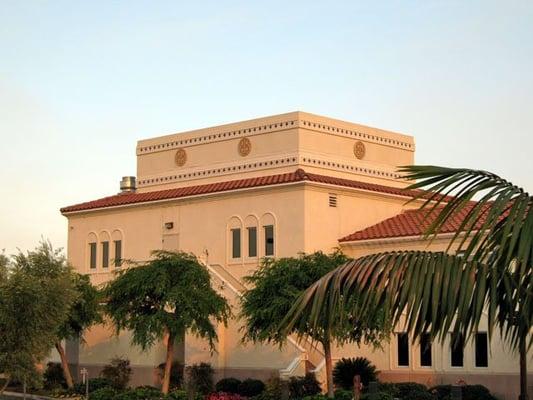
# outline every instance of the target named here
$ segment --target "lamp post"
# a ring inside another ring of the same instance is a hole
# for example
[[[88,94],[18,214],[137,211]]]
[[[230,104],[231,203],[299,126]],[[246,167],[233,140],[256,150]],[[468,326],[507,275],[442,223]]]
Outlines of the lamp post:
[[[82,368],[80,372],[82,377],[82,382],[85,384],[86,388],[86,399],[88,400],[89,398],[89,386],[88,371],[86,368]]]

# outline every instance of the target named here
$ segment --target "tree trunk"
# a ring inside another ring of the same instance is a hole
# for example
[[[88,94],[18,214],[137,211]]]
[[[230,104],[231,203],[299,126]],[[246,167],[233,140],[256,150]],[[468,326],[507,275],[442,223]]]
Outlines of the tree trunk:
[[[528,400],[529,398],[528,394],[527,377],[527,354],[526,335],[524,334],[520,339],[519,347],[520,359],[520,393],[519,400]]]
[[[10,377],[6,374],[5,373],[5,378],[6,380],[4,384],[0,389],[0,395],[2,395],[9,384],[10,382]]]
[[[322,343],[323,344],[325,359],[326,373],[327,391],[327,395],[330,399],[334,397],[333,380],[333,370],[332,366],[331,347],[329,340],[327,340]]]
[[[68,388],[72,389],[74,387],[73,383],[73,379],[69,368],[68,362],[65,351],[62,346],[61,342],[56,342],[55,347],[57,350],[60,356],[63,372],[64,377]]]
[[[170,382],[171,370],[174,354],[174,341],[175,339],[173,334],[169,332],[167,340],[167,350],[164,374],[162,388],[162,394],[168,394],[169,390]]]

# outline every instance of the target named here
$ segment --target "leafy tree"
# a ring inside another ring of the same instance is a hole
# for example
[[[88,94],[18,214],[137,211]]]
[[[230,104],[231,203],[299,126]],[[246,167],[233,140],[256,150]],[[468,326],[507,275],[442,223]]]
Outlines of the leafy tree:
[[[320,279],[299,299],[293,310],[295,320],[302,313],[308,315],[313,325],[321,326],[323,312],[338,316],[346,313],[336,300],[342,298],[345,302],[354,297],[362,300],[360,311],[377,303],[383,305],[396,324],[405,315],[408,329],[416,339],[424,333],[443,340],[450,329],[467,337],[475,333],[482,317],[483,311],[487,309],[489,336],[497,327],[507,342],[520,353],[520,399],[527,400],[527,350],[533,343],[529,334],[533,317],[533,260],[533,197],[523,189],[491,173],[484,171],[427,166],[403,167],[408,179],[416,181],[409,189],[423,189],[417,197],[425,200],[422,208],[426,208],[427,238],[437,235],[450,217],[460,216],[462,221],[445,252],[407,251],[394,251],[365,256],[348,263]],[[457,247],[460,257],[452,252],[452,246]]]
[[[12,379],[34,385],[39,383],[39,376],[35,367],[36,363],[42,362],[49,353],[56,340],[57,327],[67,318],[69,306],[75,297],[75,293],[72,289],[68,273],[64,268],[65,260],[58,250],[54,250],[50,243],[43,241],[36,249],[25,254],[20,253],[15,256],[9,273],[0,282],[0,369],[7,377],[4,387],[0,389],[0,394]]]
[[[331,345],[334,340],[340,343],[351,341],[358,343],[362,341],[378,344],[383,338],[386,326],[382,313],[376,312],[365,320],[360,320],[355,312],[346,315],[329,322],[329,315],[323,314],[316,325],[309,324],[302,313],[297,320],[286,318],[294,303],[311,284],[323,276],[346,262],[347,258],[341,252],[337,251],[329,255],[319,252],[311,254],[302,254],[298,257],[274,259],[264,258],[259,268],[250,276],[244,279],[254,287],[244,292],[241,315],[245,323],[243,327],[245,341],[276,343],[282,345],[290,334],[295,334],[301,337],[308,337],[321,344],[324,351],[327,376],[328,396],[333,397]]]
[[[55,347],[59,354],[61,359],[61,363],[66,383],[69,388],[74,388],[73,381],[64,349],[61,342],[68,339],[77,338],[83,339],[83,333],[91,326],[102,321],[99,302],[100,298],[98,290],[92,285],[88,276],[79,274],[71,271],[70,275],[71,283],[76,294],[74,302],[70,306],[67,319],[59,326]]]
[[[109,380],[112,384],[115,389],[124,390],[127,386],[131,378],[132,370],[130,366],[130,362],[128,359],[117,357],[111,359],[111,363],[105,366],[104,367],[100,374],[102,378]]]
[[[226,324],[231,312],[228,302],[212,288],[209,273],[194,255],[181,252],[154,251],[152,260],[120,272],[116,279],[107,285],[104,292],[107,299],[106,310],[115,326],[117,333],[126,329],[132,331],[132,343],[144,349],[149,348],[157,341],[167,338],[167,351],[162,389],[163,393],[168,393],[170,382],[174,344],[176,340],[183,340],[186,332],[208,340],[210,348],[214,351],[214,345],[217,338],[215,322]]]

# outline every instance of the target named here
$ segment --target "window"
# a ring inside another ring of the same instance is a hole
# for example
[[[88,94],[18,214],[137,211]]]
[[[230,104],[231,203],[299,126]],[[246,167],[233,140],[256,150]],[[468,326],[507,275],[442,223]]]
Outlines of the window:
[[[251,257],[257,257],[257,228],[255,227],[249,227],[247,228],[248,232],[248,256]]]
[[[265,240],[265,256],[273,256],[274,254],[274,229],[273,225],[266,225],[268,226],[264,226]]]
[[[232,258],[240,258],[241,256],[241,230],[239,229],[233,229],[231,230],[232,236]]]
[[[476,334],[475,341],[475,367],[488,367],[488,338],[486,332],[481,332]]]
[[[425,333],[421,335],[420,342],[420,365],[425,367],[429,367],[432,366],[432,357],[431,338],[429,334]]]
[[[104,241],[103,243],[102,241],[102,268],[108,268],[109,266],[109,243],[108,241]]]
[[[115,254],[114,257],[114,266],[116,267],[120,267],[122,263],[122,244],[121,240],[115,240],[114,243]]]
[[[96,269],[97,259],[97,245],[94,241],[93,243],[89,243],[90,255],[90,268],[92,269]]]
[[[451,367],[463,367],[464,353],[464,338],[459,334],[457,335],[452,335],[451,340]]]
[[[397,340],[398,362],[398,366],[409,366],[409,342],[407,333],[397,333]]]
[[[337,207],[337,195],[335,194],[329,194],[329,207]]]

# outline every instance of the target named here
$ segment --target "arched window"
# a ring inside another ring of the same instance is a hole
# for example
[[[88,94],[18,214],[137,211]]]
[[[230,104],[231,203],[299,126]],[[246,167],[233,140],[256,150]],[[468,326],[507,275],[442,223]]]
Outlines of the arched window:
[[[245,226],[245,244],[247,251],[246,256],[249,258],[258,258],[258,227],[259,225],[257,216],[250,215],[245,218],[244,224]]]
[[[267,257],[271,256],[275,256],[276,250],[276,242],[275,238],[276,234],[276,221],[275,216],[271,213],[265,213],[261,218],[260,222],[262,231],[261,234],[263,245],[263,255]]]
[[[100,241],[101,261],[101,266],[104,270],[105,269],[109,268],[110,260],[110,236],[108,232],[106,231],[102,231],[99,236]]]
[[[242,221],[239,217],[233,216],[228,223],[228,229],[229,241],[228,239],[229,247],[229,258],[232,260],[237,260],[242,258]]]
[[[89,268],[89,270],[96,270],[97,266],[97,254],[98,238],[96,234],[97,233],[92,232],[88,234],[87,245],[87,251],[86,262]]]
[[[114,230],[111,235],[112,243],[112,251],[113,249],[112,257],[112,261],[115,268],[119,268],[122,264],[123,256],[124,255],[123,244],[124,244],[122,231],[118,230]]]

